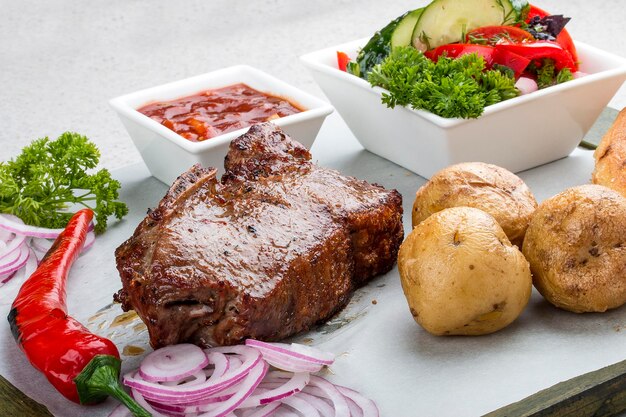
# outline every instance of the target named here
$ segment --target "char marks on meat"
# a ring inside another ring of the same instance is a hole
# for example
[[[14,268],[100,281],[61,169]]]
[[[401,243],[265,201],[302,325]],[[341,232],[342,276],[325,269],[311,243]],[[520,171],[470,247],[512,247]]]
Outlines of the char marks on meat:
[[[365,182],[313,164],[309,152],[272,123],[253,125],[248,132],[232,142],[225,163],[226,172],[218,182],[215,169],[195,166],[178,178],[156,208],[139,224],[133,236],[116,250],[116,259],[123,286],[116,296],[125,310],[134,309],[147,325],[153,348],[185,342],[206,346],[237,344],[248,338],[275,341],[310,328],[314,324],[328,319],[347,303],[352,291],[375,276],[389,271],[395,263],[399,246],[403,238],[401,197],[398,192]]]

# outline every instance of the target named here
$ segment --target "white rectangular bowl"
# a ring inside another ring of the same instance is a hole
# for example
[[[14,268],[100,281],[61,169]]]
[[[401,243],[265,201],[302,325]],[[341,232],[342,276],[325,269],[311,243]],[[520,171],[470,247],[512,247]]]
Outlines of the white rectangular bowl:
[[[238,83],[243,83],[261,92],[285,98],[305,110],[299,113],[271,121],[284,129],[288,134],[308,148],[312,145],[326,116],[333,112],[333,107],[323,101],[253,67],[242,65],[223,69],[129,94],[112,99],[110,104],[118,114],[145,163],[153,176],[169,185],[183,172],[198,162],[206,167],[213,166],[222,172],[224,159],[231,141],[246,132],[248,128],[241,129],[217,136],[202,142],[192,142],[136,110],[151,102],[172,100],[198,93],[202,91],[224,87]]]
[[[626,78],[626,59],[576,41],[582,71],[590,75],[555,86],[489,106],[485,110],[482,116],[476,119],[446,119],[425,111],[413,110],[399,106],[391,110],[381,103],[383,89],[371,86],[367,81],[337,69],[336,51],[343,51],[353,58],[368,39],[361,39],[308,54],[301,58],[332,104],[337,110],[365,149],[427,178],[446,166],[461,162],[480,161],[495,164],[516,172],[544,164],[566,156],[576,147]]]

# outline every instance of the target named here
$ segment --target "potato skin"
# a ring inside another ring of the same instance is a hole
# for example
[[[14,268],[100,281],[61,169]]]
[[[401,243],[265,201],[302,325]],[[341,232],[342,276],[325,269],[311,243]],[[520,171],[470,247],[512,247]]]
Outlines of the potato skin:
[[[599,145],[594,152],[595,168],[592,174],[592,183],[606,186],[618,192],[626,198],[626,109],[623,109],[619,114],[611,127],[603,137]]]
[[[519,177],[507,170],[495,165],[478,162],[470,162],[450,166],[438,172],[423,186],[417,191],[412,213],[412,223],[414,227],[431,215],[446,208],[462,206],[474,207],[482,210],[493,216],[501,226],[511,242],[521,248],[526,229],[537,205],[537,201],[528,187]]]
[[[523,246],[523,252],[530,263],[535,287],[551,303],[560,308],[574,312],[601,312],[623,305],[626,301],[626,200],[618,193],[604,186],[589,184],[571,188],[543,202],[537,210],[529,226]]]
[[[494,218],[481,210],[468,207],[454,207],[437,212],[415,227],[401,246],[398,259],[399,270],[403,289],[415,321],[433,335],[479,335],[491,333],[506,327],[518,317],[528,302],[532,287],[529,265],[517,247],[512,245]]]

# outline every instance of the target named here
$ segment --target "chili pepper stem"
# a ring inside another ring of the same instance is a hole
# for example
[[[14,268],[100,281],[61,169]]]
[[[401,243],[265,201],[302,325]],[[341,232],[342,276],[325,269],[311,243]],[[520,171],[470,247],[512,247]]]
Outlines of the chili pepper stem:
[[[99,402],[103,400],[109,395],[115,398],[126,406],[135,417],[151,417],[151,414],[138,404],[133,398],[128,395],[119,382],[119,376],[121,365],[121,361],[116,357],[109,355],[97,355],[92,359],[78,376],[74,380],[82,404],[91,404]]]

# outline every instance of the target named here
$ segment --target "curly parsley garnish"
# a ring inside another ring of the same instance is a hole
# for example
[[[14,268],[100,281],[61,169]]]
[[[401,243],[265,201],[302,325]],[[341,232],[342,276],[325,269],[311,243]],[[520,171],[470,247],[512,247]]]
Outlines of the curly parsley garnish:
[[[485,60],[476,54],[470,54],[454,59],[441,56],[436,63],[425,57],[423,53],[410,46],[394,49],[389,56],[369,73],[368,80],[372,86],[377,86],[387,89],[389,93],[383,93],[382,102],[391,108],[400,105],[425,110],[446,118],[477,118],[482,114],[486,106],[518,96],[520,92],[514,86],[515,80],[509,73],[496,70],[485,70]]]
[[[112,215],[120,219],[129,212],[127,206],[122,202],[117,201],[120,183],[112,178],[105,168],[90,175],[87,171],[97,167],[100,155],[96,146],[85,137],[76,133],[66,132],[55,140],[44,138],[36,140],[24,148],[19,156],[7,162],[0,162],[0,212],[14,214],[30,225],[52,228],[64,228],[73,213],[66,211],[72,204],[94,209],[96,219],[95,232],[100,233],[106,230],[108,217]]]

